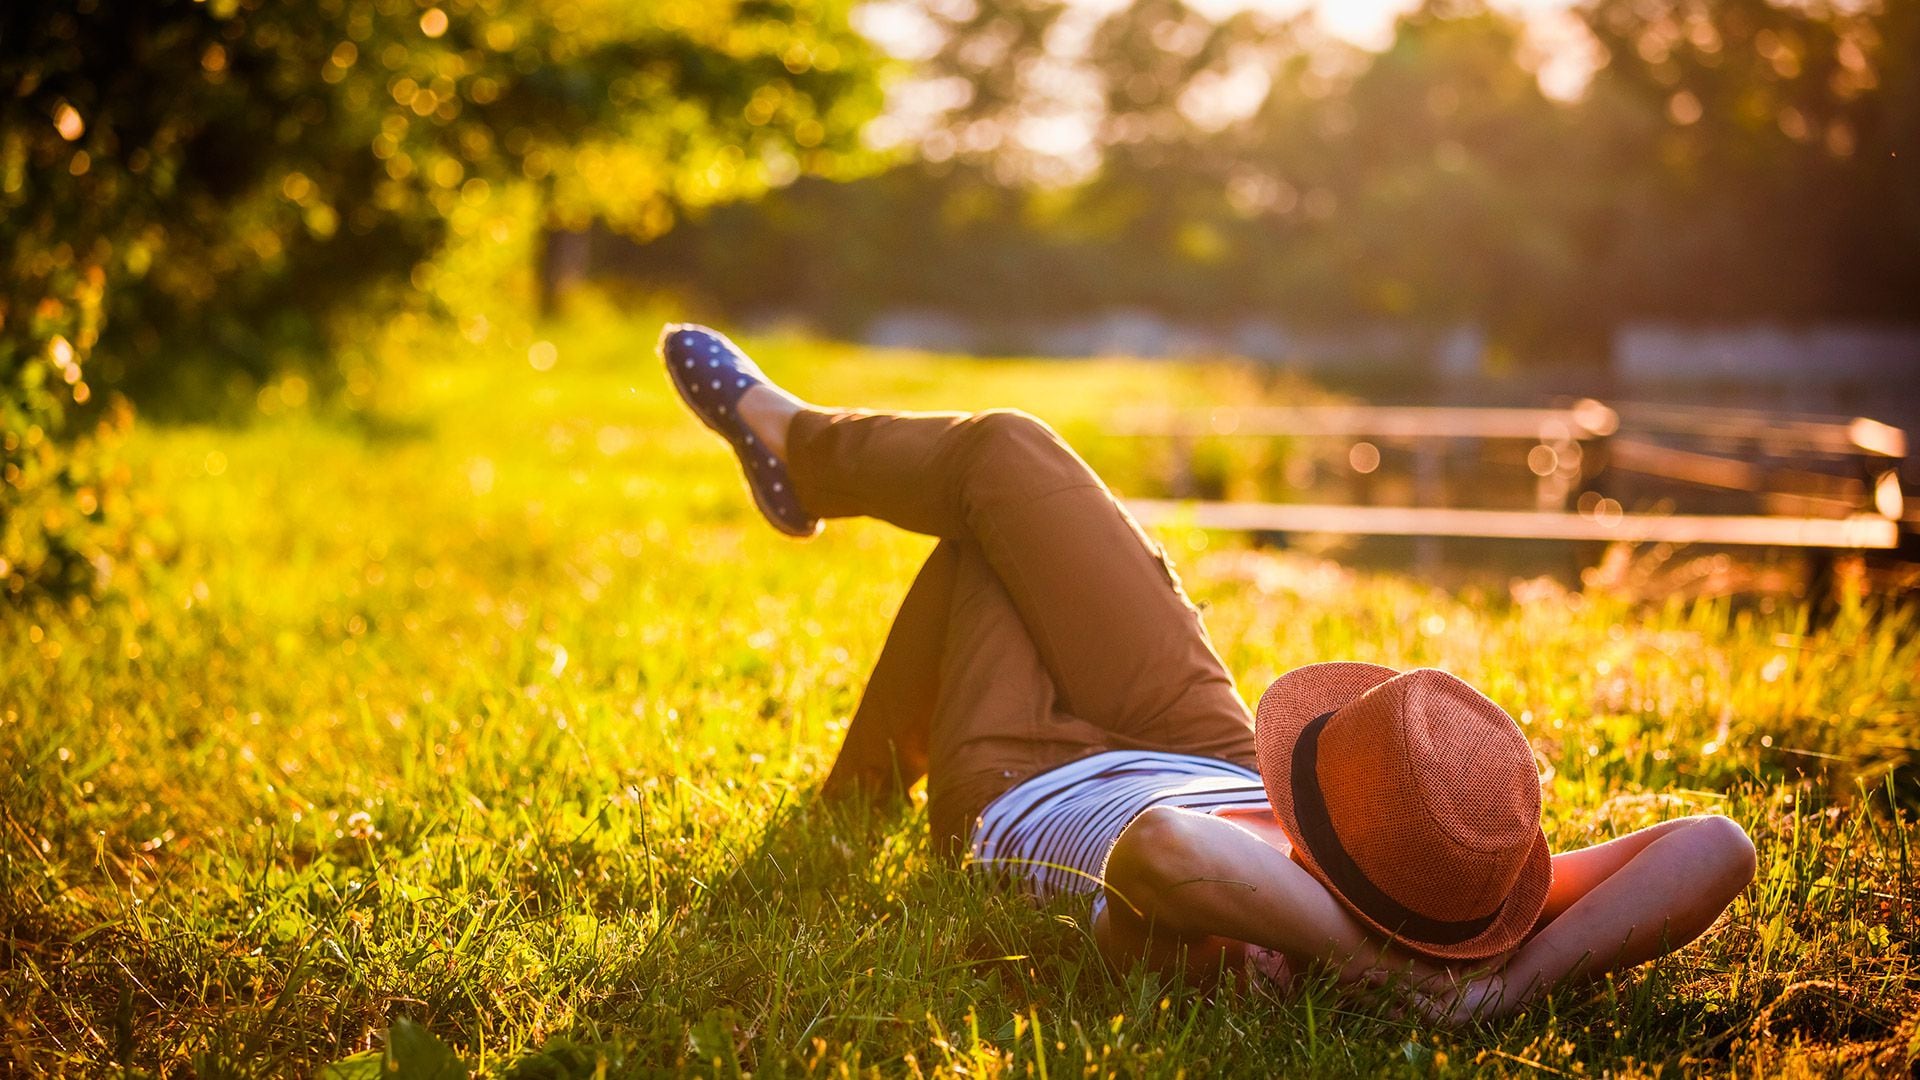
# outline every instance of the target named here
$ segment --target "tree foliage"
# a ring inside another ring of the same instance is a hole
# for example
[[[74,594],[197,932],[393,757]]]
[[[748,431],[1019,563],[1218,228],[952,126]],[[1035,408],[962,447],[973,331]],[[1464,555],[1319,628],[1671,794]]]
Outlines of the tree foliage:
[[[1091,120],[1096,166],[1069,186],[1009,183],[990,156],[947,151],[994,140],[934,131],[924,160],[855,184],[804,184],[761,206],[730,209],[635,256],[641,273],[688,276],[734,309],[794,307],[841,331],[891,307],[933,307],[987,320],[1135,306],[1193,320],[1275,315],[1297,323],[1475,322],[1503,354],[1550,363],[1602,358],[1614,326],[1627,319],[1913,320],[1920,273],[1920,9],[1911,3],[1864,9],[1759,0],[1591,0],[1577,9],[1602,63],[1582,97],[1564,102],[1543,94],[1522,25],[1474,0],[1432,0],[1401,18],[1389,46],[1375,54],[1321,36],[1301,20],[1277,21],[1247,12],[1216,20],[1179,0],[1136,0],[1107,14],[1077,61],[1099,104]],[[1009,74],[1060,62],[1032,33],[999,35],[1027,51],[1000,54],[970,100],[998,101]],[[1250,108],[1221,111],[1222,86],[1238,81]],[[981,118],[961,111],[951,118],[964,132]],[[777,273],[752,253],[778,250]],[[1016,27],[1035,21],[1024,2]]]
[[[0,211],[0,432],[6,455],[0,494],[0,587],[19,594],[31,580],[80,588],[97,579],[105,554],[87,532],[112,512],[79,458],[60,448],[116,388],[151,397],[324,358],[337,314],[404,285],[445,241],[456,211],[534,184],[555,222],[603,221],[640,238],[663,232],[678,212],[849,167],[860,125],[878,107],[873,49],[847,27],[845,0],[272,0],[161,0],[133,5],[80,1],[7,5],[0,21]]]
[[[1651,6],[1626,0],[1592,0],[1581,13],[1609,59],[1596,81],[1589,111],[1595,144],[1613,159],[1629,162],[1610,221],[1613,240],[1600,264],[1605,287],[1633,309],[1673,317],[1741,318],[1763,313],[1779,318],[1915,316],[1920,281],[1920,10],[1910,3],[1889,3],[1871,16],[1846,15],[1819,5],[1778,5],[1762,0],[1671,0]]]

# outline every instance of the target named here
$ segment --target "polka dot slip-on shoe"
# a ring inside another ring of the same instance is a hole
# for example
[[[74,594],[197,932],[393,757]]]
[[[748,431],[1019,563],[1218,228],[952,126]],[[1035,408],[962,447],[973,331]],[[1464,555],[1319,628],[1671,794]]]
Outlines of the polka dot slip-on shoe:
[[[659,339],[659,352],[682,399],[708,427],[729,441],[741,463],[743,472],[757,507],[777,530],[798,538],[812,537],[821,530],[821,522],[807,514],[797,500],[786,465],[764,447],[738,415],[737,402],[754,385],[772,385],[756,365],[722,334],[694,324],[667,324]]]

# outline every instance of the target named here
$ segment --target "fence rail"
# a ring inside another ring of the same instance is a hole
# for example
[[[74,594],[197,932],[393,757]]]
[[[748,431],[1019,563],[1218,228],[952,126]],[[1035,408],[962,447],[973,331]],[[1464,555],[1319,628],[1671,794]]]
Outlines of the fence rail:
[[[1127,504],[1146,523],[1183,521],[1202,528],[1267,532],[1766,546],[1832,550],[1890,549],[1899,546],[1906,505],[1896,472],[1908,449],[1903,430],[1866,418],[1812,418],[1727,409],[1582,401],[1560,408],[1332,405],[1227,407],[1198,411],[1131,409],[1116,416],[1108,430],[1123,437],[1168,437],[1182,444],[1209,437],[1378,440],[1412,449],[1414,506],[1345,505],[1185,499],[1138,499]],[[1530,510],[1445,505],[1445,450],[1461,442],[1525,440],[1557,451],[1542,460],[1575,463],[1571,470],[1550,465],[1537,473],[1536,506]],[[1618,474],[1636,474],[1687,487],[1751,494],[1768,513],[1634,513],[1594,489],[1613,485]],[[1181,477],[1175,493],[1192,489],[1191,477]]]
[[[1137,520],[1150,525],[1181,524],[1226,531],[1456,537],[1566,541],[1603,541],[1857,549],[1891,549],[1899,543],[1898,522],[1874,515],[1828,518],[1730,515],[1586,514],[1575,512],[1129,499],[1124,503]]]

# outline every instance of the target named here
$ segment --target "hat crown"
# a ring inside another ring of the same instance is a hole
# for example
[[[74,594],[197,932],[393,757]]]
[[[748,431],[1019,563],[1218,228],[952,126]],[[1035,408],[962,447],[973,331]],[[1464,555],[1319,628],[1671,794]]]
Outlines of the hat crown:
[[[1511,892],[1539,835],[1540,796],[1535,762],[1524,736],[1507,712],[1455,676],[1430,668],[1397,674],[1333,712],[1320,736],[1317,771],[1331,824],[1359,868],[1389,896],[1412,911],[1441,920],[1475,919],[1496,910]]]
[[[1493,853],[1528,847],[1540,821],[1539,777],[1530,748],[1515,722],[1504,710],[1457,677],[1437,670],[1423,669],[1408,673],[1401,721],[1411,759],[1419,765],[1412,773],[1432,820],[1457,844],[1470,850]]]
[[[1260,699],[1255,734],[1260,770],[1276,815],[1295,845],[1296,859],[1363,924],[1417,953],[1441,959],[1470,960],[1496,956],[1520,943],[1538,919],[1553,879],[1552,857],[1538,823],[1540,792],[1532,752],[1514,720],[1495,704],[1450,675],[1429,669],[1406,672],[1355,661],[1330,661],[1301,667],[1274,680]]]

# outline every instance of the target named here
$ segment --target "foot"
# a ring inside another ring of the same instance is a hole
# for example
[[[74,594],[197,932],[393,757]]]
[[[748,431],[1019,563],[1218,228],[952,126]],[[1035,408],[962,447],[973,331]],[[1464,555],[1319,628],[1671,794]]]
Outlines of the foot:
[[[663,329],[658,350],[682,399],[707,426],[728,440],[738,457],[755,504],[776,530],[802,539],[819,533],[822,524],[799,505],[786,465],[786,428],[803,404],[771,382],[745,354],[718,332],[692,324],[669,324]]]
[[[808,405],[771,383],[760,385],[750,385],[743,393],[736,406],[739,416],[749,429],[770,452],[784,463],[787,459],[787,436],[793,417]]]

